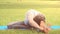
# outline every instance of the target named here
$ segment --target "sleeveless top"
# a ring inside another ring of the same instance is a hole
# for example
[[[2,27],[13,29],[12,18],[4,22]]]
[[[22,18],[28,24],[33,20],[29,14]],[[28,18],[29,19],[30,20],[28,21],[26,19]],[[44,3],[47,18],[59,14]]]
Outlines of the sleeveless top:
[[[28,17],[28,15],[29,17],[31,13],[33,16],[33,18],[39,14],[43,14],[41,13],[40,12],[33,9],[29,9],[31,10],[28,10],[25,16],[25,18],[24,22],[26,26],[29,22]]]

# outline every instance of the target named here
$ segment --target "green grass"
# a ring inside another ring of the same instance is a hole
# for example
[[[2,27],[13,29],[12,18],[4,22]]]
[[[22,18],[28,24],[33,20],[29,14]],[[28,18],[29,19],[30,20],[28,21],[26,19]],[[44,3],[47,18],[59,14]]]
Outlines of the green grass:
[[[2,30],[1,29],[0,34],[14,34],[12,33],[17,34],[43,34],[45,33],[34,31],[36,30]],[[60,34],[60,30],[52,30],[47,34]]]
[[[31,8],[27,8],[23,9],[0,9],[0,25],[6,25],[10,22],[15,21],[19,21],[24,20],[25,15],[26,11],[30,9]],[[43,13],[43,15],[44,13],[46,17],[46,21],[50,22],[52,25],[56,25],[60,25],[60,8],[33,8]],[[55,23],[56,24],[54,24],[54,23]]]
[[[20,2],[18,3],[14,1],[14,2],[8,2],[8,1],[4,2],[4,3],[0,2],[0,27],[1,25],[7,25],[9,22],[13,22],[13,21],[21,21],[24,20],[26,11],[27,12],[27,10],[28,10],[32,8],[35,9],[43,13],[43,14],[45,14],[46,17],[46,21],[52,24],[52,25],[59,25],[60,26],[60,3],[57,2],[54,2],[54,1],[52,2],[51,0],[50,2],[45,1],[44,2],[42,1],[42,2]],[[38,33],[37,31],[34,30],[31,31],[31,30],[0,30],[0,34],[44,34],[40,32]],[[49,34],[60,34],[60,30],[52,30],[49,32]],[[1,0],[2,1],[2,0]]]

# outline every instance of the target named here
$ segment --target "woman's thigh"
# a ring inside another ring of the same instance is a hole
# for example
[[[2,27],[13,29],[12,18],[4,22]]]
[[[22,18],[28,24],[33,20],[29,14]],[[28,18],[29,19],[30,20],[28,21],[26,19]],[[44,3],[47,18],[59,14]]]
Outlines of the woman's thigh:
[[[29,26],[24,24],[24,21],[20,21],[18,22],[14,22],[16,23],[12,22],[13,24],[6,25],[8,26],[8,29],[25,29],[23,28],[28,29],[31,27]]]

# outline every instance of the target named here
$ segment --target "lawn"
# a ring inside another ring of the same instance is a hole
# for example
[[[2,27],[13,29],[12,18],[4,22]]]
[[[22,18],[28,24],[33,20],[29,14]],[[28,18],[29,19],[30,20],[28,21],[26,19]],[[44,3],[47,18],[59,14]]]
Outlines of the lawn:
[[[24,20],[25,15],[26,11],[30,9],[31,8],[27,8],[23,9],[0,9],[0,25],[6,25],[10,22],[15,21],[19,21]],[[43,13],[43,15],[44,13],[46,17],[46,21],[52,24],[53,25],[60,25],[60,8],[36,8],[38,9],[34,8],[37,10]]]
[[[47,1],[43,3],[41,2],[28,2],[16,3],[17,2],[11,3],[10,2],[4,3],[0,3],[0,26],[5,25],[6,25],[10,22],[16,21],[20,21],[24,20],[25,14],[27,11],[27,10],[31,9],[35,9],[38,10],[38,11],[43,13],[46,17],[46,22],[50,23],[52,25],[59,25],[60,27],[60,3],[55,2],[55,4],[53,0],[53,5],[51,2],[47,2]],[[17,34],[44,34],[40,32],[38,33],[37,31],[33,30],[0,30],[0,34],[14,34],[12,33]],[[60,30],[52,30],[48,33],[51,34],[60,34]],[[35,5],[35,3],[36,3],[36,4]]]
[[[43,34],[45,33],[34,31],[36,30],[2,30],[1,29],[0,34]],[[60,30],[52,30],[48,33],[51,34],[60,34]]]

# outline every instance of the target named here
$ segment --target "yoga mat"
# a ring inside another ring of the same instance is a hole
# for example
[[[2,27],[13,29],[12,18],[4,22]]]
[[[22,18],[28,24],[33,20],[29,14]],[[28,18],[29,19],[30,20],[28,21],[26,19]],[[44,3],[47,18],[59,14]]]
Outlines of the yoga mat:
[[[51,26],[52,29],[60,29],[60,26]]]
[[[9,28],[6,26],[0,26],[0,30],[7,30]],[[49,28],[54,29],[60,29],[60,26],[52,26]],[[24,28],[23,30],[25,30]]]
[[[9,28],[6,26],[0,26],[0,30],[7,30]]]

